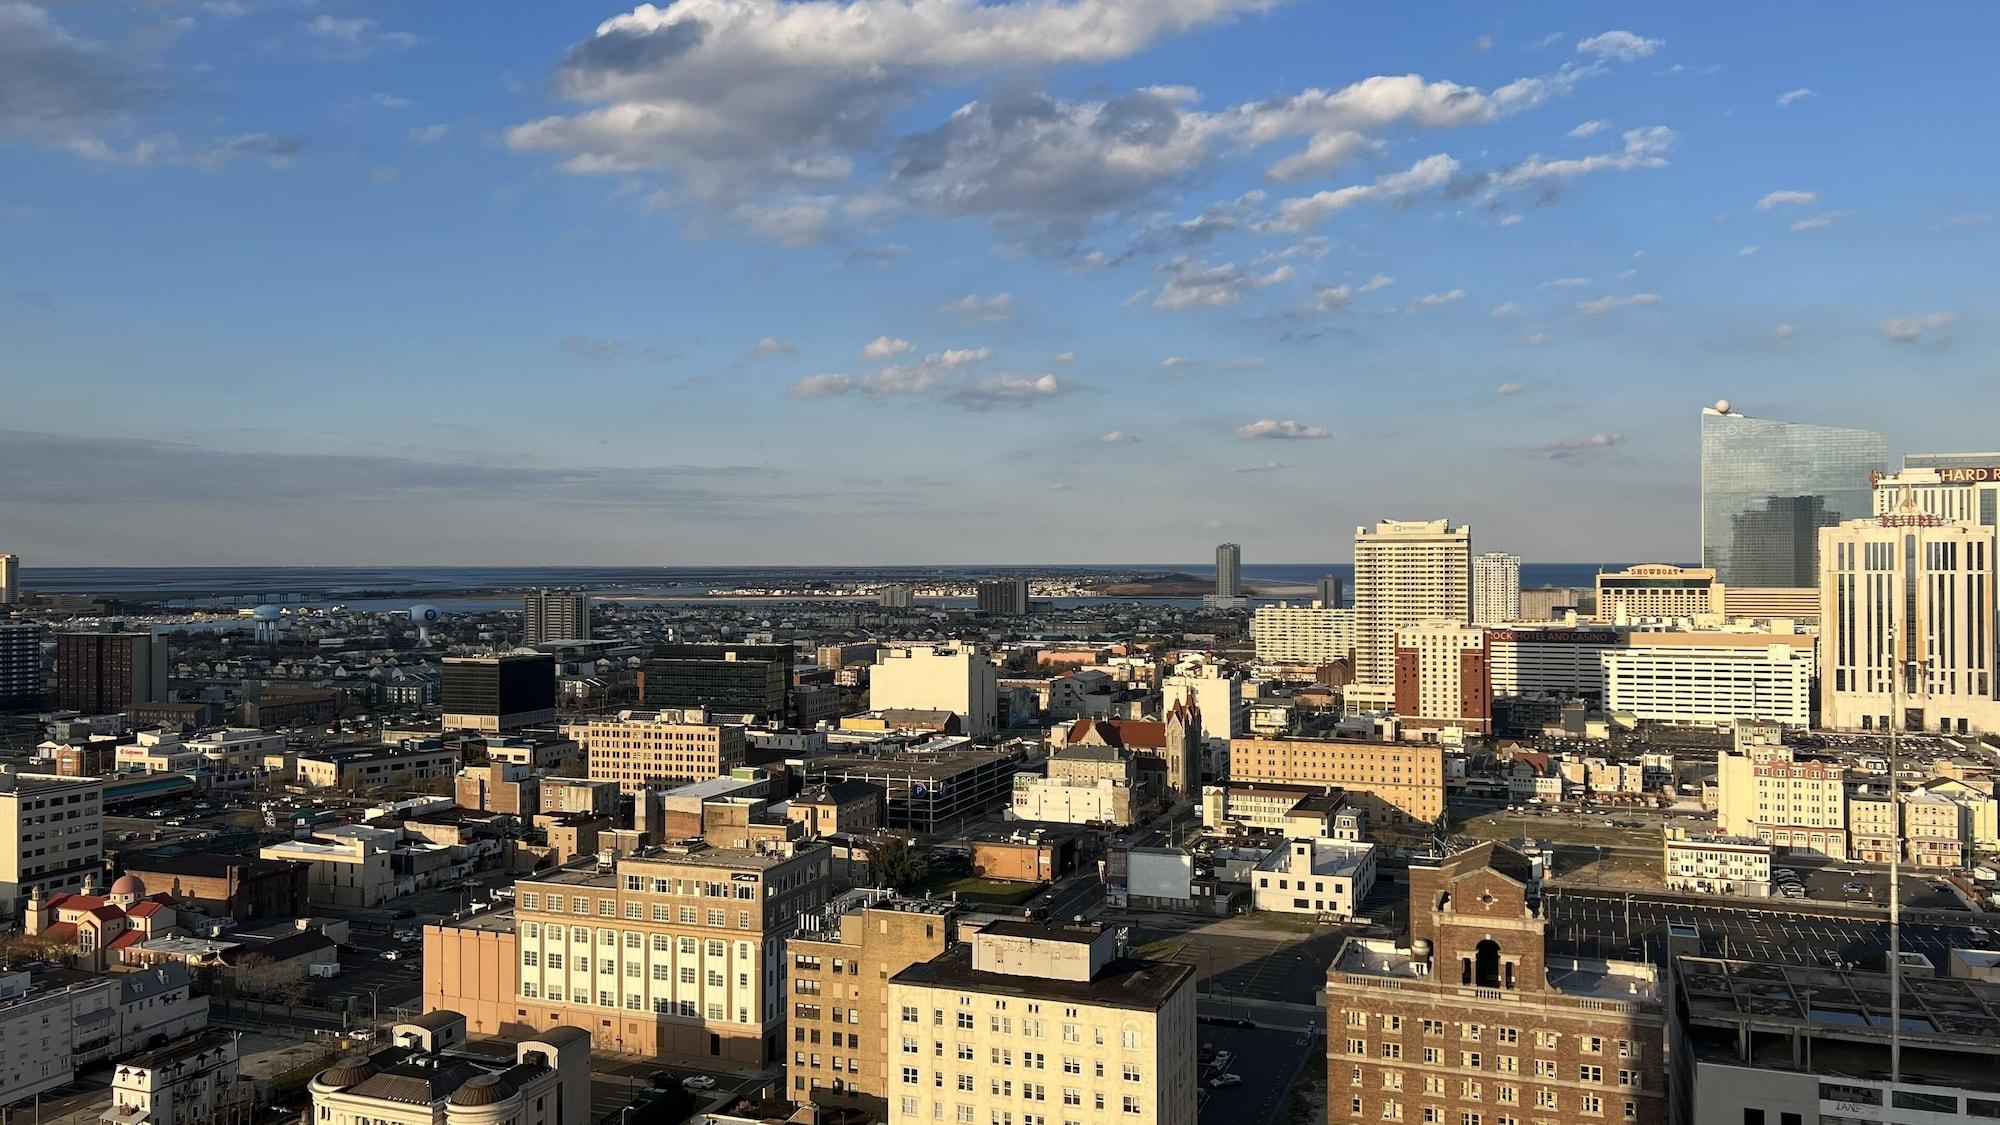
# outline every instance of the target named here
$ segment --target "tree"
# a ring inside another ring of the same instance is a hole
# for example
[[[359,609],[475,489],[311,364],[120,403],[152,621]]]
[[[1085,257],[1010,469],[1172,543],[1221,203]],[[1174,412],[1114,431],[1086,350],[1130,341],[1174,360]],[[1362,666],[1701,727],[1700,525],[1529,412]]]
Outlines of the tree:
[[[0,939],[0,966],[10,970],[30,964],[66,960],[76,953],[71,944],[43,935],[29,935],[24,932],[15,932]]]
[[[906,838],[889,833],[882,833],[875,838],[869,848],[870,860],[879,879],[897,890],[908,890],[922,880],[926,869],[920,857]]]

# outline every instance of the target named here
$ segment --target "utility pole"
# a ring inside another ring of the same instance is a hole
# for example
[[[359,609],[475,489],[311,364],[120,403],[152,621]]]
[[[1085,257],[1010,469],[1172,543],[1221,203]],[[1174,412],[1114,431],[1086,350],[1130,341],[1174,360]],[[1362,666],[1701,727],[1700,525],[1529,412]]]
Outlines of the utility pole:
[[[1902,801],[1899,780],[1900,732],[1903,721],[1901,710],[1901,682],[1904,666],[1897,648],[1898,638],[1896,630],[1892,624],[1887,631],[1891,680],[1891,703],[1889,751],[1890,802],[1893,822],[1891,868],[1889,876],[1889,960],[1891,1019],[1890,1049],[1892,1086],[1900,1084],[1901,1045],[1900,872],[1903,842]],[[1911,575],[1904,574],[1904,583],[1911,581]],[[1906,629],[1913,623],[1904,622]]]

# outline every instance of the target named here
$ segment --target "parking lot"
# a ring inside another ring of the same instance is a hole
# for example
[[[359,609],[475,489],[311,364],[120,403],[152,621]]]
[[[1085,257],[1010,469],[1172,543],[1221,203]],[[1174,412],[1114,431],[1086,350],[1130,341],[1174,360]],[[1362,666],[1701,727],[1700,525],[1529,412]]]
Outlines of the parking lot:
[[[1214,1044],[1218,1052],[1228,1051],[1232,1056],[1225,1070],[1241,1077],[1241,1084],[1215,1089],[1207,1085],[1210,1075],[1206,1068],[1201,1076],[1202,1088],[1209,1092],[1199,1116],[1204,1125],[1278,1125],[1285,1120],[1292,1088],[1303,1065],[1311,1064],[1312,1038],[1291,1032],[1262,1029],[1246,1029],[1201,1025],[1197,1030],[1199,1042]]]
[[[1619,958],[1640,955],[1659,964],[1665,959],[1665,927],[1671,922],[1695,926],[1701,935],[1705,952],[1726,957],[1821,965],[1837,961],[1877,966],[1888,947],[1887,920],[1812,911],[1790,900],[1776,900],[1765,906],[1715,905],[1584,891],[1567,891],[1548,900],[1552,942],[1558,951],[1575,955]],[[1926,955],[1941,973],[1951,948],[1998,949],[1991,933],[1983,938],[1972,931],[1980,924],[1969,914],[1964,924],[1906,921],[1901,928],[1903,949]]]

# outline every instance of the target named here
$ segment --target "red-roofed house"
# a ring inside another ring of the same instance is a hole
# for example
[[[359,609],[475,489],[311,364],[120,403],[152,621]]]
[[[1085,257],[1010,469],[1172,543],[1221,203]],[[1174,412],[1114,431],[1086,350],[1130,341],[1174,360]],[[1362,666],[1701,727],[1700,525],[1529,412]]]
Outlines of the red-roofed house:
[[[147,895],[144,883],[135,876],[125,875],[113,883],[109,894],[101,897],[94,892],[94,879],[86,882],[84,893],[60,893],[45,897],[39,887],[30,895],[23,918],[26,933],[75,947],[77,967],[102,972],[122,956],[122,951],[147,940],[178,932],[178,913],[174,896],[167,894]]]
[[[1070,726],[1064,739],[1064,745],[1099,745],[1125,749],[1134,756],[1143,775],[1151,775],[1158,791],[1173,801],[1198,799],[1200,792],[1200,711],[1183,702],[1170,710],[1164,720],[1080,719]]]

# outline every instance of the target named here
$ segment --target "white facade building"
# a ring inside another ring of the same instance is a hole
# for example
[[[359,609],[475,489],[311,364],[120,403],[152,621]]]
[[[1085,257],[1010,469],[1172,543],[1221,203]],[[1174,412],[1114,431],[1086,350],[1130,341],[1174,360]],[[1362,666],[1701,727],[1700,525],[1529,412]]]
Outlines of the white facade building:
[[[1318,605],[1302,606],[1283,603],[1258,607],[1253,614],[1251,625],[1257,660],[1261,662],[1322,666],[1337,660],[1350,659],[1355,645],[1355,611],[1350,608],[1331,608]]]
[[[981,648],[954,642],[883,648],[870,671],[870,711],[898,709],[949,711],[960,716],[963,734],[977,738],[993,734],[997,724],[997,678],[995,668]]]
[[[1328,915],[1341,919],[1352,917],[1373,886],[1376,868],[1375,845],[1322,838],[1307,840],[1290,840],[1257,865],[1252,876],[1253,907],[1256,911]]]
[[[1767,720],[1789,727],[1807,727],[1812,722],[1811,683],[1815,668],[1813,638],[1804,635],[1720,632],[1636,632],[1629,635],[1626,646],[1604,650],[1605,711],[1638,720],[1686,725],[1726,727],[1740,720]]]
[[[1243,696],[1244,676],[1239,672],[1204,659],[1185,661],[1164,679],[1162,712],[1167,713],[1184,704],[1200,711],[1201,735],[1206,742],[1225,742],[1247,730],[1247,706]]]
[[[102,807],[103,783],[98,779],[0,771],[0,905],[13,909],[37,886],[49,892],[79,888],[87,877],[103,873]]]
[[[1617,631],[1556,626],[1533,626],[1487,630],[1489,673],[1493,698],[1548,696],[1582,698],[1601,704],[1605,694],[1604,654],[1625,644],[1623,635]]]
[[[1396,630],[1433,621],[1470,622],[1470,528],[1450,526],[1446,520],[1428,521],[1382,521],[1373,528],[1357,527],[1355,534],[1355,576],[1356,650],[1355,683],[1377,689],[1393,688]]]
[[[1487,551],[1472,559],[1473,591],[1472,607],[1474,620],[1484,624],[1498,625],[1518,620],[1521,612],[1520,557],[1509,553]]]
[[[1664,836],[1664,879],[1669,890],[1698,894],[1765,898],[1770,895],[1773,844],[1751,837],[1735,837],[1703,833],[1689,833],[1686,829],[1668,826]]]

